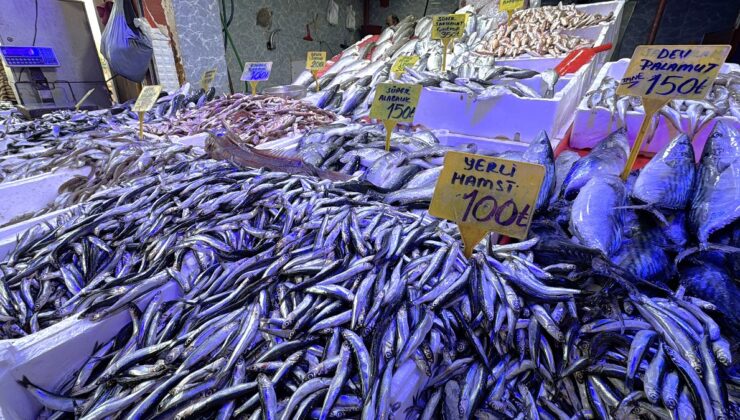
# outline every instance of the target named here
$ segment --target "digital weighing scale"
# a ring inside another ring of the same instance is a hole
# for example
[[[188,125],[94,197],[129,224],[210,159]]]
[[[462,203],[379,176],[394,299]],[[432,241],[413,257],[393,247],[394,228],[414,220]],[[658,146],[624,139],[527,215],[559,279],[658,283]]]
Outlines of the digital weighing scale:
[[[60,105],[56,104],[53,95],[52,90],[42,68],[55,68],[61,66],[53,49],[48,47],[24,46],[0,46],[0,53],[8,67],[15,68],[28,69],[30,76],[32,87],[34,89],[40,103],[31,105],[25,103],[17,107],[19,111],[29,118],[34,118],[47,113],[62,109],[70,109],[73,107]],[[82,105],[80,109],[92,110],[98,107]],[[18,98],[23,102],[22,98]]]

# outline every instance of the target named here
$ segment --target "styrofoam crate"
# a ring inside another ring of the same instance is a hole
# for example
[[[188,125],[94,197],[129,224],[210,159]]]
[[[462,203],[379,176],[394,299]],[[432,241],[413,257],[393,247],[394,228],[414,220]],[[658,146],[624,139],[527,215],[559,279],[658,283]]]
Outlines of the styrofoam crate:
[[[69,211],[73,211],[79,209],[81,205],[76,205],[38,216],[21,222],[0,228],[0,261],[3,261],[15,247],[18,235],[39,224],[50,221],[63,214]]]
[[[43,209],[53,202],[58,195],[58,190],[60,186],[74,177],[80,175],[87,176],[91,170],[87,167],[77,169],[60,169],[51,173],[0,184],[0,197],[4,198],[0,202],[0,226],[4,226],[14,219],[27,214],[31,214]]]
[[[57,390],[86,362],[96,345],[109,341],[130,321],[129,313],[125,310],[96,322],[76,316],[68,318],[41,331],[19,339],[0,341],[0,415],[0,419],[27,419],[36,418],[43,406],[24,388],[17,382],[26,377],[34,384],[48,390]],[[170,301],[183,296],[176,281],[171,282],[139,299],[136,303],[142,310],[157,291],[161,291],[163,301]]]
[[[574,111],[580,98],[579,93],[582,89],[584,75],[589,71],[587,65],[574,74],[565,76],[556,84],[556,93],[553,98],[521,98],[513,94],[506,94],[496,98],[478,100],[465,94],[423,88],[414,121],[431,129],[445,129],[455,133],[479,137],[528,142],[535,137],[541,130],[545,130],[555,144],[563,139],[572,121]],[[538,77],[520,81],[539,91],[542,80]]]
[[[584,96],[577,107],[570,142],[571,147],[582,149],[591,148],[610,133],[616,130],[619,124],[617,117],[605,109],[589,109],[587,105],[588,98]],[[654,135],[643,143],[642,152],[647,153],[655,153],[663,149],[668,142],[681,132],[674,127],[665,117],[659,115]],[[707,138],[717,121],[721,121],[740,129],[740,121],[733,117],[727,116],[715,118],[701,129],[694,137],[692,141],[696,156],[700,156]],[[594,90],[598,88],[605,77],[611,77],[618,80],[622,78],[630,60],[624,59],[614,62],[608,63],[603,67],[594,80],[588,90]],[[626,115],[625,122],[629,143],[633,144],[644,118],[644,112],[630,111]],[[726,62],[721,69],[721,73],[740,70],[740,66]],[[681,129],[684,133],[689,131],[690,123],[686,116],[681,117]]]

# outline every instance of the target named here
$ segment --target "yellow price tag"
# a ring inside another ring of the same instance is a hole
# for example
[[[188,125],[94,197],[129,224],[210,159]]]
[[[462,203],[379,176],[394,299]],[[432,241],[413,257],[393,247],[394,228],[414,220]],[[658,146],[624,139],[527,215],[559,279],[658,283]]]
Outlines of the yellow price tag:
[[[208,90],[216,75],[216,69],[212,69],[204,72],[200,80],[200,85],[203,90]]]
[[[406,67],[412,67],[419,61],[420,57],[416,55],[411,55],[409,56],[402,56],[398,57],[394,64],[393,64],[391,68],[391,72],[396,74],[400,76],[406,71]]]
[[[510,15],[515,11],[523,9],[525,5],[525,0],[499,0],[499,10],[507,12]]]
[[[649,130],[652,117],[667,103],[674,98],[700,100],[705,98],[732,48],[728,45],[643,45],[636,48],[629,65],[617,89],[617,95],[642,96],[645,116],[632,149],[627,163],[622,173],[622,179],[627,179]]]
[[[145,113],[153,107],[159,97],[163,86],[157,85],[150,86],[144,86],[137,99],[131,111],[138,113],[139,121],[139,138],[143,140],[143,122]]]
[[[461,37],[464,33],[468,14],[452,14],[448,15],[438,15],[433,17],[432,38],[434,40],[441,40],[443,47],[442,71],[446,71],[447,57],[447,51],[450,43],[453,39]]]
[[[150,86],[144,86],[137,99],[132,109],[133,112],[146,112],[152,108],[158,99],[162,89],[162,86],[158,85],[152,85]]]
[[[490,231],[521,239],[526,239],[536,203],[546,170],[542,165],[459,152],[449,152],[445,155],[443,168],[437,182],[429,209],[431,215],[453,221],[459,226],[465,245],[465,254],[469,257],[476,244]]]
[[[432,40],[439,40],[459,38],[464,34],[468,14],[451,14],[449,15],[437,15],[433,17]]]
[[[323,69],[325,65],[326,61],[326,51],[310,51],[307,53],[306,66],[308,70],[317,72]]]
[[[75,106],[75,110],[78,111],[83,104],[92,93],[94,92],[95,88],[92,88],[81,98]]]
[[[709,91],[731,49],[730,45],[643,45],[636,48],[629,65],[616,92],[620,95],[628,95],[659,98],[704,99]]]
[[[370,118],[381,119],[386,129],[386,150],[390,150],[390,139],[392,131],[399,122],[412,123],[414,118],[421,91],[421,86],[414,84],[388,83],[381,83],[377,85],[374,99],[370,111]]]

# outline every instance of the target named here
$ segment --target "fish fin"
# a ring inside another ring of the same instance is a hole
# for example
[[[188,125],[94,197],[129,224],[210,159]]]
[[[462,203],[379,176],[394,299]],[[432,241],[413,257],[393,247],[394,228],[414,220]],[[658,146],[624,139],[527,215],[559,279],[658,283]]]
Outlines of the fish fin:
[[[615,209],[640,210],[645,211],[651,214],[656,217],[661,224],[665,226],[670,225],[665,215],[656,207],[652,204],[644,204],[642,205],[631,205],[615,207]]]

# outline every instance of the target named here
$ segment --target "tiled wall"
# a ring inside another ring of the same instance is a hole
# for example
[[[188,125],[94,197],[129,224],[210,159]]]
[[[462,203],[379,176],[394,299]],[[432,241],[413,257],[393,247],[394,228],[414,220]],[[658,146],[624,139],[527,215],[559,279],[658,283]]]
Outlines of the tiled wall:
[[[358,39],[358,32],[349,31],[345,27],[347,5],[354,4],[358,29],[362,24],[362,0],[335,0],[340,7],[338,26],[329,26],[326,17],[327,0],[234,0],[235,8],[234,17],[229,29],[242,61],[273,61],[270,81],[259,86],[283,85],[292,82],[291,69],[291,61],[304,61],[308,50],[324,50],[331,56],[341,51],[340,44],[350,44]],[[269,31],[256,25],[256,13],[263,7],[269,7],[273,12],[271,30],[280,30],[275,37],[277,48],[271,51],[267,49]],[[244,91],[244,83],[239,80],[243,69],[239,67],[236,57],[229,46],[226,53],[227,61],[235,91]],[[306,34],[306,24],[316,18],[316,24],[311,24],[313,43],[302,39]],[[230,1],[226,2],[228,9]]]
[[[224,57],[222,35],[219,13],[218,0],[171,0],[165,7],[171,7],[175,21],[179,50],[184,68],[186,80],[196,87],[204,71],[215,68],[217,73],[212,85],[220,92],[228,92],[228,84],[226,76],[226,62]]]

